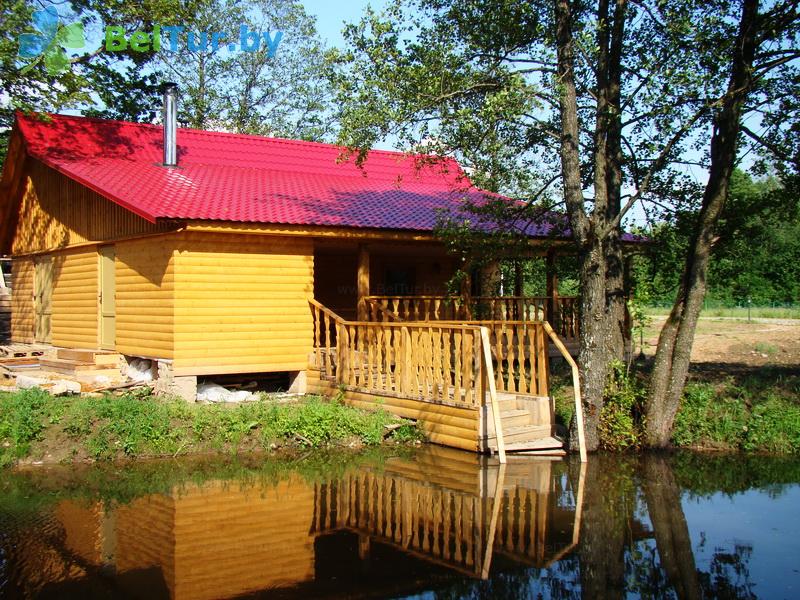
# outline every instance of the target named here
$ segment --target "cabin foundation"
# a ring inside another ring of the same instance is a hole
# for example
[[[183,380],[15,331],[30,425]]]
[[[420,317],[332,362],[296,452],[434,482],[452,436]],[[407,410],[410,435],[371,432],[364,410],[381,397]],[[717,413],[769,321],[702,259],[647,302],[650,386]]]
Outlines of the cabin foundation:
[[[158,376],[154,383],[154,391],[156,395],[178,397],[189,402],[195,402],[197,398],[197,376],[177,376],[173,373],[172,364],[167,361],[157,361],[158,366],[157,370]]]

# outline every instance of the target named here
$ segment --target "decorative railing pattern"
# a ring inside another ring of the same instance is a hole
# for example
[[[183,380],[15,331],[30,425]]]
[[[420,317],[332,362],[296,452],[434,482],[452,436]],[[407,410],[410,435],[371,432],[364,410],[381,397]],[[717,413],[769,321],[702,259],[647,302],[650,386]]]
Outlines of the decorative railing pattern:
[[[392,321],[467,321],[471,322],[484,321],[549,321],[556,331],[563,337],[570,340],[577,339],[579,332],[579,298],[574,296],[540,297],[507,296],[501,297],[478,296],[470,298],[468,303],[464,298],[457,296],[369,296],[364,299],[369,309],[370,320],[383,322]],[[554,315],[548,314],[552,303]]]
[[[321,373],[347,388],[378,396],[387,395],[473,408],[490,404],[501,460],[505,462],[497,392],[548,396],[548,337],[572,368],[581,457],[585,461],[582,425],[582,410],[577,366],[549,322],[501,321],[450,322],[444,321],[414,322],[346,322],[314,299],[310,303],[314,328],[314,359]]]
[[[391,323],[345,322],[341,325],[337,356],[337,379],[342,384],[376,394],[392,394],[404,397],[474,407],[481,405],[480,393],[483,388],[481,365],[480,331],[478,327],[449,323]]]
[[[316,363],[325,375],[335,376],[338,383],[376,394],[387,393],[410,398],[417,398],[459,405],[479,406],[484,389],[480,327],[487,327],[492,361],[491,371],[497,391],[544,396],[549,394],[547,336],[541,322],[500,321],[360,322],[344,321],[316,301],[311,301],[314,326],[314,352]]]
[[[547,335],[541,322],[503,321],[472,321],[464,324],[487,328],[489,333],[489,342],[493,359],[496,391],[503,392],[545,396],[549,394],[548,378],[549,366],[548,360]]]
[[[412,553],[420,554],[427,560],[440,561],[450,567],[474,576],[480,575],[487,550],[487,505],[491,500],[461,491],[451,490],[409,479],[369,472],[365,472],[337,481],[316,485],[316,503],[318,509],[313,527],[317,531],[329,531],[344,528],[359,532]],[[535,523],[531,530],[538,530]]]

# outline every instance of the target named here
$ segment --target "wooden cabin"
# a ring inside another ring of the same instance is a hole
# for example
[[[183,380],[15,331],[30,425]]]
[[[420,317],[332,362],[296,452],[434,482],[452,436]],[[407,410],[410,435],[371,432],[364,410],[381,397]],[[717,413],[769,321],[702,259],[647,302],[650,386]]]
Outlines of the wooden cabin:
[[[433,232],[441,210],[460,211],[464,200],[483,198],[454,160],[430,161],[396,152],[370,151],[363,168],[341,158],[341,148],[327,144],[178,128],[175,165],[165,167],[163,127],[71,116],[17,115],[0,184],[0,253],[12,257],[11,341],[49,345],[61,352],[55,360],[82,360],[83,355],[62,353],[64,349],[115,352],[127,358],[151,359],[157,365],[160,389],[193,398],[198,377],[240,373],[290,373],[291,390],[334,393],[344,387],[348,400],[367,406],[379,402],[399,414],[422,419],[435,441],[481,452],[498,448],[486,410],[491,378],[509,415],[508,428],[529,427],[514,439],[527,443],[532,432],[548,447],[556,447],[547,380],[550,335],[543,326],[548,320],[568,345],[578,339],[577,301],[557,296],[553,276],[547,298],[473,298],[466,300],[446,296],[446,283],[457,266]],[[568,243],[543,224],[528,231],[533,254]],[[490,338],[481,338],[481,326],[487,325]]]

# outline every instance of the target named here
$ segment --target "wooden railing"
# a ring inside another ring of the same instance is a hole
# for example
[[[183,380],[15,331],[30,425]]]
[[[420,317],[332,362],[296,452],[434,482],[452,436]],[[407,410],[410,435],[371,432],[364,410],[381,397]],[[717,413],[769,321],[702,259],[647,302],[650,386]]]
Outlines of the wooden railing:
[[[310,300],[314,329],[314,356],[320,371],[351,390],[377,395],[387,395],[473,408],[484,406],[489,401],[496,433],[501,461],[505,463],[497,392],[549,396],[547,337],[551,340],[572,368],[576,416],[581,457],[585,461],[582,408],[577,366],[549,322],[498,321],[454,322],[441,321],[419,322],[352,322],[343,320],[315,300]]]
[[[431,321],[426,323],[386,322],[346,322],[313,299],[311,303],[314,325],[314,349],[316,363],[325,374],[336,376],[339,383],[374,393],[391,393],[412,398],[424,398],[473,406],[481,405],[478,394],[485,369],[481,365],[481,344],[480,327],[487,327],[492,363],[492,373],[497,391],[542,396],[549,395],[547,335],[542,322],[506,321]]]
[[[570,340],[577,339],[579,332],[579,298],[572,296],[558,296],[552,299],[553,315],[548,314],[550,303],[548,297],[530,297],[516,296],[494,297],[483,296],[471,297],[468,303],[460,296],[367,296],[365,301],[370,310],[370,320],[386,322],[393,321],[549,321],[561,336]]]
[[[338,383],[373,394],[389,394],[416,399],[476,407],[482,404],[482,371],[480,331],[478,327],[452,323],[404,323],[342,322],[336,352],[338,362],[336,368]]]
[[[311,309],[313,325],[313,349],[315,365],[325,377],[336,377],[337,347],[340,326],[344,322],[338,315],[314,299],[309,299]]]
[[[573,382],[573,392],[575,408],[574,416],[576,423],[576,430],[579,445],[579,449],[581,462],[587,462],[587,452],[585,443],[584,422],[581,395],[580,379],[578,366],[573,358],[549,323],[545,322],[543,325],[546,332],[566,362],[570,364]]]
[[[489,340],[488,345],[491,350],[495,384],[498,391],[503,392],[545,396],[549,395],[548,375],[549,371],[548,337],[541,322],[503,321],[467,321],[462,324],[480,327],[485,327],[488,331]]]

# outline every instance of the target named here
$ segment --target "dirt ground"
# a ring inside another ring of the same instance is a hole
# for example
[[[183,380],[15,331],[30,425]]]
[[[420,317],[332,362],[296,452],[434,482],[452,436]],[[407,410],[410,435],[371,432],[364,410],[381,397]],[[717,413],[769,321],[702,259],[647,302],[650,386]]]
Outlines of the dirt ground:
[[[800,367],[800,320],[764,319],[754,319],[749,323],[745,320],[718,318],[700,318],[692,353],[692,362],[700,367],[707,363],[737,365],[750,368],[771,366],[790,367]],[[665,317],[653,317],[653,322],[644,333],[644,353],[650,357],[654,354],[660,329],[665,321]],[[637,353],[640,340],[635,339]]]

